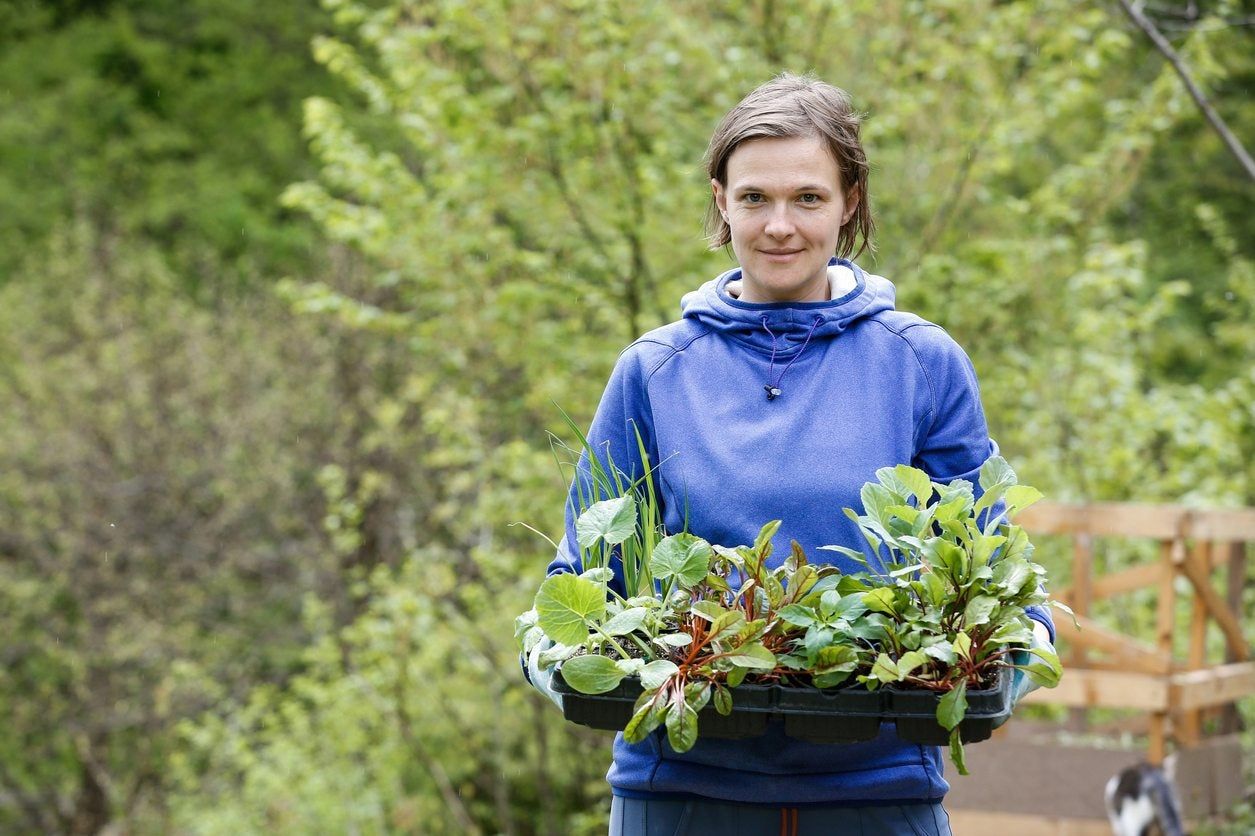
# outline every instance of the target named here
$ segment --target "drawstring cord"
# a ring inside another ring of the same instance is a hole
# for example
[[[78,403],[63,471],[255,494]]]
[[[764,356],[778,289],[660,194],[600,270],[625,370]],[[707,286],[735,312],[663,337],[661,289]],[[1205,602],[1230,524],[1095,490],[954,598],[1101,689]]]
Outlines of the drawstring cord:
[[[781,828],[780,832],[781,836],[797,836],[798,828],[798,808],[781,808]]]
[[[781,394],[780,385],[784,376],[792,365],[804,352],[814,331],[822,321],[822,317],[816,316],[810,329],[800,349],[784,367],[777,378],[774,374],[774,367],[777,350],[777,337],[767,324],[767,318],[764,314],[760,319],[763,327],[772,338],[772,349],[769,370],[769,381],[764,387],[768,401],[773,400]]]

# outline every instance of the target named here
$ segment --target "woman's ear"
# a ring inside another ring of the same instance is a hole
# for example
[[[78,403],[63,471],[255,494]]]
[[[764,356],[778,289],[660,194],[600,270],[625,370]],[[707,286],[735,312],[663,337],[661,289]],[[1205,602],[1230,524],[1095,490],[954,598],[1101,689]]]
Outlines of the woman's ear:
[[[845,207],[843,216],[840,225],[845,226],[855,214],[859,206],[861,197],[859,186],[851,188],[845,199]]]
[[[727,201],[727,196],[723,186],[716,178],[712,178],[710,182],[715,203],[718,210],[724,221],[728,222]]]

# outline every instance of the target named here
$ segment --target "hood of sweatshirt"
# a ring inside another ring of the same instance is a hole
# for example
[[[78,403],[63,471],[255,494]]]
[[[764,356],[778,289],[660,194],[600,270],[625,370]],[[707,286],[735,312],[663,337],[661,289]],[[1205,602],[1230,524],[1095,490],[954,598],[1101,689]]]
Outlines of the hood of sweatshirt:
[[[759,352],[785,358],[812,341],[835,337],[859,320],[895,308],[895,289],[886,278],[866,273],[851,261],[833,258],[829,265],[843,265],[853,271],[855,282],[853,288],[839,298],[814,302],[788,302],[766,303],[743,302],[729,293],[728,284],[742,280],[740,268],[727,272],[685,295],[681,301],[682,314]]]

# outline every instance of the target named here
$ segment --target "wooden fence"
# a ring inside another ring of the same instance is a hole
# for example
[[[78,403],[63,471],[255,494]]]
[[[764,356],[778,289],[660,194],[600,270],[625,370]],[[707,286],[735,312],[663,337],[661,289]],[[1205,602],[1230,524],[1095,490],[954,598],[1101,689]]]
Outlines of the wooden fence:
[[[989,741],[972,747],[967,757],[972,776],[952,778],[947,803],[956,832],[977,836],[1011,833],[1046,836],[1109,835],[1102,790],[1111,775],[1143,758],[1157,764],[1169,757],[1187,818],[1196,819],[1225,810],[1244,795],[1236,702],[1255,693],[1255,662],[1243,634],[1241,617],[1248,545],[1255,541],[1255,509],[1220,510],[1158,505],[1111,503],[1071,504],[1039,503],[1016,518],[1041,545],[1040,535],[1057,535],[1071,539],[1072,583],[1052,588],[1051,595],[1073,607],[1082,629],[1075,630],[1066,614],[1056,611],[1055,621],[1065,674],[1057,688],[1035,690],[1024,702],[1070,706],[1073,721],[1091,734],[1060,738],[1035,725],[1012,720]],[[1096,571],[1104,540],[1154,540],[1157,556],[1147,561],[1109,572]],[[1144,612],[1149,601],[1155,609],[1153,631],[1142,617],[1136,636],[1113,625],[1135,619],[1102,617],[1096,613],[1118,613],[1121,602],[1141,590],[1136,612]],[[1095,733],[1130,730],[1145,733],[1145,752],[1093,743]],[[1131,709],[1112,723],[1092,723],[1089,708]],[[1115,608],[1098,608],[1095,603],[1109,599]]]
[[[1171,742],[1184,747],[1200,742],[1203,715],[1226,707],[1230,717],[1238,699],[1255,693],[1255,664],[1243,634],[1240,613],[1246,569],[1246,543],[1255,542],[1255,509],[1220,510],[1121,503],[1066,504],[1042,503],[1023,512],[1017,520],[1032,535],[1066,535],[1072,539],[1072,583],[1051,593],[1074,609],[1081,629],[1075,631],[1064,614],[1056,618],[1060,641],[1071,650],[1064,659],[1065,674],[1058,688],[1034,692],[1027,701],[1083,708],[1103,707],[1141,709],[1149,713],[1149,761],[1161,763]],[[1091,617],[1094,602],[1148,588],[1156,591],[1156,634],[1154,643],[1121,633]],[[1158,560],[1101,575],[1094,573],[1094,540],[1101,537],[1148,538],[1158,542]],[[1192,604],[1184,658],[1173,640],[1182,626],[1177,623],[1178,578],[1184,578]],[[1214,624],[1224,637],[1224,659],[1207,659],[1207,630]],[[1227,573],[1226,592],[1220,592],[1212,579],[1221,568]]]

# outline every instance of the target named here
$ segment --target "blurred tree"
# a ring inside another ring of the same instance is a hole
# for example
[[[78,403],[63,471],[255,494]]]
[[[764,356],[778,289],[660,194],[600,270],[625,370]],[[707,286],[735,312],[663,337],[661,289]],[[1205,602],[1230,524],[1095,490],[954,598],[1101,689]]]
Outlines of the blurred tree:
[[[334,86],[308,55],[308,39],[328,23],[317,2],[260,4],[238,0],[114,0],[110,2],[0,3],[0,197],[0,286],[13,276],[24,252],[43,243],[59,223],[71,217],[86,218],[102,232],[152,241],[169,260],[182,286],[207,301],[269,273],[305,268],[315,239],[310,225],[278,206],[273,198],[283,185],[305,174],[311,165],[297,128],[302,97]]]
[[[28,278],[0,287],[0,519],[0,621],[5,637],[0,682],[0,832],[96,833],[110,821],[161,808],[172,721],[290,673],[308,636],[300,621],[300,597],[309,593],[333,601],[341,594],[341,570],[323,534],[323,492],[315,478],[319,462],[335,455],[337,433],[333,349],[313,322],[296,321],[276,304],[227,305],[217,317],[190,302],[155,250],[100,237],[86,222],[54,233],[45,253],[31,254]]]

